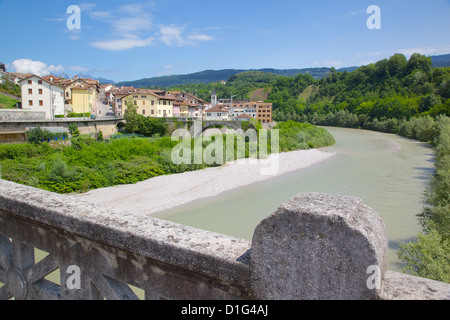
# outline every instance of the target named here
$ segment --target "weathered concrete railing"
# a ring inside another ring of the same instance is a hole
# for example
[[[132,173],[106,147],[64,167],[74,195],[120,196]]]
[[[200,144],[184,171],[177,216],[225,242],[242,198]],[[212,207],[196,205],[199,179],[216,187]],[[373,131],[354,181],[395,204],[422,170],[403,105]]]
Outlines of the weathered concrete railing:
[[[81,202],[76,199],[39,190],[0,180],[0,282],[4,284],[0,289],[0,299],[137,299],[129,285],[141,288],[145,294],[145,299],[186,299],[190,300],[211,299],[215,300],[230,299],[442,299],[449,298],[450,285],[398,273],[385,271],[385,259],[387,240],[383,223],[375,212],[355,198],[316,194],[298,194],[257,226],[252,242],[188,227],[148,217],[142,217]],[[59,267],[60,273],[59,285],[44,278]],[[43,260],[35,261],[35,247],[49,253]]]

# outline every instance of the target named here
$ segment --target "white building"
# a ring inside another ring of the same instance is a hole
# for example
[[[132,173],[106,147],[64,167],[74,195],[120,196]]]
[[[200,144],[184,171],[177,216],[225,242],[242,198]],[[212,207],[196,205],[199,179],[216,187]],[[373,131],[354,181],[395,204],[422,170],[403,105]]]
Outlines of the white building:
[[[229,110],[216,106],[205,111],[206,115],[205,116],[205,120],[210,121],[225,121],[230,120]]]
[[[202,107],[201,107],[198,105],[189,105],[188,108],[188,117],[196,119],[201,119],[202,117]]]
[[[54,119],[56,115],[64,115],[64,89],[63,87],[35,75],[32,75],[20,81],[22,100],[22,109],[32,111],[36,111],[45,112],[45,119]]]

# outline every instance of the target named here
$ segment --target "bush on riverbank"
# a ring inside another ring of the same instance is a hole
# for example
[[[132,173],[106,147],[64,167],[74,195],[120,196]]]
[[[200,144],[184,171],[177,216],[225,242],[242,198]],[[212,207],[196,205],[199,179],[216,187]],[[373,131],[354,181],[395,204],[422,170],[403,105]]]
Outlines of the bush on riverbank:
[[[335,144],[334,137],[326,130],[307,123],[300,123],[290,120],[288,121],[279,123],[274,129],[280,129],[280,151],[283,152],[304,149],[319,148]]]
[[[433,141],[436,151],[436,169],[427,192],[426,205],[420,217],[420,221],[424,231],[419,235],[417,240],[409,243],[401,244],[398,254],[400,259],[406,262],[403,271],[419,276],[450,283],[450,183],[450,118],[442,116],[433,125],[425,126],[423,130],[436,132]]]

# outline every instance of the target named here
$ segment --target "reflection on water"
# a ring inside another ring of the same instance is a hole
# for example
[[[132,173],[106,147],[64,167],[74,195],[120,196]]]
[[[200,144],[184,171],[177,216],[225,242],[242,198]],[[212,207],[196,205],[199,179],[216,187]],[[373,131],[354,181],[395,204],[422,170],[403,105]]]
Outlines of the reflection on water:
[[[412,240],[420,230],[417,217],[422,209],[425,190],[434,168],[434,153],[430,145],[390,134],[361,130],[338,128],[327,128],[336,139],[336,145],[323,149],[338,153],[335,157],[308,168],[248,186],[226,192],[217,197],[199,200],[184,206],[158,214],[159,218],[203,229],[251,240],[254,229],[261,220],[275,211],[277,207],[299,192],[315,192],[353,196],[361,198],[364,203],[377,211],[386,225],[389,238],[388,269],[398,271],[400,267],[395,252],[401,242]]]

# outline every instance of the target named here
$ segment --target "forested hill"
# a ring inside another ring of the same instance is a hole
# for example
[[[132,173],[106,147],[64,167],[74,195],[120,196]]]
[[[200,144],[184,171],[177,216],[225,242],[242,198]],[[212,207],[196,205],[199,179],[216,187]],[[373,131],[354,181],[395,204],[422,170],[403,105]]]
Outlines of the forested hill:
[[[256,71],[277,74],[281,76],[295,76],[299,74],[309,74],[316,79],[319,79],[329,74],[330,68],[315,68],[293,69],[276,69],[266,68],[264,69],[253,70],[235,69],[213,70],[207,70],[185,75],[176,75],[148,78],[132,81],[126,81],[115,84],[118,86],[132,86],[136,88],[147,87],[169,87],[190,84],[208,84],[221,81],[227,81],[230,77],[243,72]],[[355,67],[338,69],[338,71],[344,72],[345,70],[350,71],[356,69]]]
[[[133,81],[124,81],[117,84],[119,86],[132,86],[136,88],[149,87],[160,87],[164,88],[189,84],[208,84],[221,81],[222,80],[226,81],[232,76],[243,72],[254,71],[259,71],[267,73],[272,73],[287,77],[293,77],[299,74],[310,74],[313,78],[318,79],[328,76],[331,68],[323,67],[321,68],[284,69],[267,68],[254,70],[242,69],[207,70],[190,74],[182,75],[176,75],[156,77],[147,78]],[[450,66],[450,54],[445,55],[431,56],[433,67],[446,67]],[[354,71],[357,67],[354,66],[337,69],[336,72],[349,72]]]
[[[408,119],[417,115],[425,115],[436,116],[440,114],[450,115],[450,67],[432,67],[432,58],[418,54],[414,54],[407,60],[403,54],[396,54],[388,59],[384,59],[372,64],[358,68],[354,71],[341,73],[332,69],[329,75],[319,80],[306,75],[300,75],[294,78],[287,77],[278,79],[273,85],[267,100],[273,103],[274,109],[274,119],[279,120],[293,120],[310,122],[320,124],[351,126],[362,126],[364,122],[371,121],[375,119]],[[348,121],[350,123],[338,123],[342,120]],[[335,119],[342,116],[348,119]]]

